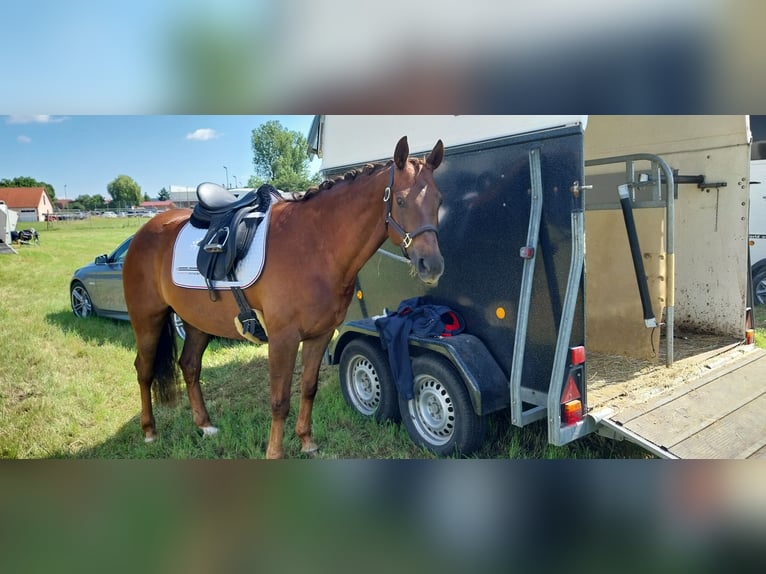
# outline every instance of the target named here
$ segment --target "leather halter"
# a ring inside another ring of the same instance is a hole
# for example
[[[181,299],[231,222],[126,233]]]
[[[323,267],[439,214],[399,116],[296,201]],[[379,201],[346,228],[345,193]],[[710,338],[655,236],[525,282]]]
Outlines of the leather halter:
[[[434,226],[430,224],[423,225],[411,233],[406,231],[394,218],[392,214],[392,188],[394,179],[395,163],[391,164],[390,176],[388,185],[384,191],[384,201],[387,205],[387,213],[385,219],[386,226],[390,226],[403,238],[400,247],[405,256],[409,258],[407,253],[407,249],[411,244],[413,239],[419,235],[429,231],[434,232],[438,237],[438,229]]]

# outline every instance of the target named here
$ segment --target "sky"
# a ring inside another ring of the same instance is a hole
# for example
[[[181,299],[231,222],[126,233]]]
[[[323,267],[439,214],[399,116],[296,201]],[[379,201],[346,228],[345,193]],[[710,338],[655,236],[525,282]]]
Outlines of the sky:
[[[225,182],[227,165],[230,184],[245,183],[252,172],[251,130],[271,116],[229,114],[400,113],[448,114],[485,113],[766,113],[766,66],[757,45],[766,4],[759,2],[753,12],[736,10],[731,0],[625,0],[621,2],[550,0],[513,3],[479,0],[446,10],[435,0],[422,0],[413,14],[411,0],[388,0],[387,13],[406,17],[382,19],[379,5],[342,0],[331,2],[278,2],[271,0],[136,0],[129,2],[4,0],[2,9],[3,27],[0,44],[0,179],[27,176],[50,183],[61,199],[106,192],[106,185],[121,173],[133,177],[150,197],[169,185],[195,186],[203,181]],[[308,116],[278,116],[288,128],[306,133],[312,119]],[[189,138],[199,130],[213,130],[213,138]],[[22,115],[38,121],[20,121]]]
[[[339,0],[327,2],[288,2],[271,0],[143,0],[94,2],[90,0],[3,0],[0,45],[0,113],[88,115],[120,114],[459,113],[693,113],[697,110],[720,113],[762,113],[766,83],[759,41],[766,3],[725,0],[662,0],[501,2],[485,0],[451,4],[448,10],[438,0],[387,0],[383,12],[379,4]]]
[[[163,187],[169,189],[171,185],[193,187],[208,181],[226,185],[233,187],[245,185],[253,173],[252,130],[269,120],[278,120],[285,128],[307,135],[314,116],[152,115],[128,116],[95,116],[63,115],[13,116],[0,116],[0,180],[26,176],[53,185],[58,199],[74,199],[81,195],[101,195],[108,199],[107,185],[120,175],[128,175],[138,183],[142,191],[154,199]],[[318,163],[313,161],[310,173],[318,171]]]

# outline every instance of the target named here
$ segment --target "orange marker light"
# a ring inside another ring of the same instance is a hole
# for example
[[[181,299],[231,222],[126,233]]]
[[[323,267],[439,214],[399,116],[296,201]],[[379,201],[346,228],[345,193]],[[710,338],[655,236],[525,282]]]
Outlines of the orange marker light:
[[[563,404],[563,421],[565,425],[575,424],[582,419],[582,404],[580,400],[574,400]]]

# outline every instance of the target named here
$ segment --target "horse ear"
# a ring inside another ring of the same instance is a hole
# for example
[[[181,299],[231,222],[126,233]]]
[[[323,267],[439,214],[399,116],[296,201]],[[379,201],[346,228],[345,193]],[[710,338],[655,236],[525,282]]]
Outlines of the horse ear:
[[[443,141],[439,139],[430,153],[427,158],[426,161],[427,166],[434,170],[440,165],[443,159],[444,151]]]
[[[394,156],[394,161],[398,169],[404,169],[409,155],[409,149],[407,137],[405,134],[399,141],[395,149]]]

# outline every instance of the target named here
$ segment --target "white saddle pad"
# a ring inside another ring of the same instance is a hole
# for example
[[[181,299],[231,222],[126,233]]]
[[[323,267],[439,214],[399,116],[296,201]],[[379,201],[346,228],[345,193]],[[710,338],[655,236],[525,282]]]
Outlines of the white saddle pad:
[[[208,230],[195,228],[187,221],[177,236],[173,251],[172,272],[172,279],[175,285],[186,288],[199,289],[208,289],[204,276],[197,269],[197,256],[200,244]],[[249,249],[237,265],[234,271],[238,281],[215,281],[211,282],[215,290],[224,290],[233,287],[246,288],[253,284],[261,274],[265,261],[266,241],[271,211],[270,206],[262,221],[258,226]]]

